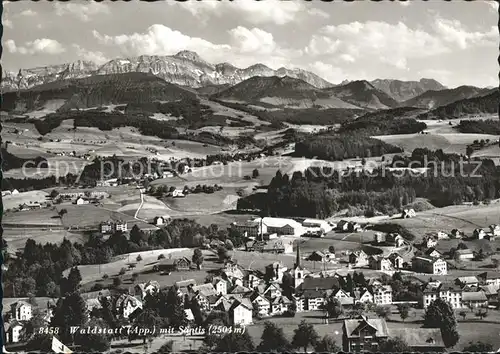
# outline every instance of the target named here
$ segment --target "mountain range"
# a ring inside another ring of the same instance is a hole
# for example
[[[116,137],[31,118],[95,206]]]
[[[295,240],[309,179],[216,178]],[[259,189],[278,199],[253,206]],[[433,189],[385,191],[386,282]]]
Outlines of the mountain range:
[[[255,76],[275,76],[282,77],[287,76],[300,79],[318,88],[330,87],[332,84],[313,73],[300,69],[288,69],[284,67],[274,70],[262,64],[256,64],[244,69],[238,68],[228,63],[211,64],[202,59],[198,54],[190,51],[182,51],[172,56],[153,56],[143,55],[138,57],[119,59],[114,59],[100,66],[88,61],[80,61],[73,63],[30,69],[21,69],[18,73],[4,72],[1,86],[4,91],[30,88],[37,85],[67,78],[82,78],[94,75],[115,74],[134,72],[152,73],[168,82],[183,86],[195,88],[211,85],[222,85],[226,84],[233,85]]]
[[[402,102],[417,96],[429,90],[437,91],[447,89],[445,86],[433,79],[422,78],[420,81],[403,81],[399,80],[377,79],[370,82],[376,88],[388,94],[397,101]]]
[[[492,90],[485,88],[479,88],[472,86],[461,86],[453,89],[443,89],[438,91],[432,90],[427,91],[419,95],[401,103],[401,105],[405,106],[422,108],[431,109],[446,105],[459,100],[471,98],[485,94]]]

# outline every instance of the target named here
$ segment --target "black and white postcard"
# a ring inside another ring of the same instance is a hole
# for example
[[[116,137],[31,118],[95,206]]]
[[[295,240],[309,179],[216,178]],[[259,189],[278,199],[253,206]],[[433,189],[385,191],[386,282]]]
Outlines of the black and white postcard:
[[[73,1],[2,1],[1,126],[2,195],[0,201],[2,245],[2,348],[4,353],[124,353],[237,352],[500,352],[500,231],[499,8],[496,0],[458,1],[307,1],[303,0]]]

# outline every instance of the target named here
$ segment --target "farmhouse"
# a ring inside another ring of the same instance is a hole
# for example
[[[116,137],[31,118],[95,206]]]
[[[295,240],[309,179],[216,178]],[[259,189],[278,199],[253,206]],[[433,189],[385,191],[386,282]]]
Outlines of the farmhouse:
[[[125,232],[128,230],[128,223],[120,220],[116,221],[108,220],[110,221],[100,223],[99,228],[101,233],[104,234],[108,234],[113,233],[118,231]]]
[[[231,229],[235,230],[242,234],[244,236],[250,238],[256,238],[260,236],[262,234],[267,233],[267,229],[265,225],[258,222],[250,221],[245,222],[239,223],[235,222],[231,224]]]
[[[160,290],[160,286],[158,282],[156,281],[147,281],[149,282],[137,284],[134,288],[136,296],[137,295],[141,298],[139,299],[144,299],[147,295],[151,295],[155,294]]]
[[[439,298],[448,302],[451,304],[452,308],[457,309],[463,308],[462,301],[462,290],[461,286],[457,285],[449,284],[440,284],[435,286],[428,284],[426,288],[423,290],[422,301],[422,305],[424,309],[428,307],[431,302]]]
[[[262,317],[267,316],[270,312],[271,307],[271,303],[270,300],[261,294],[257,292],[254,292],[251,297],[250,299],[254,308],[256,309],[259,316]]]
[[[343,331],[342,343],[343,351],[346,352],[362,352],[366,351],[371,352],[377,352],[381,341],[387,339],[389,335],[387,325],[384,319],[370,319],[365,316],[361,316],[357,319],[344,320],[342,331]]]
[[[462,295],[462,300],[463,304],[470,308],[474,308],[486,306],[488,305],[488,301],[486,295],[483,291],[472,291],[470,292],[464,291]]]
[[[500,225],[493,224],[489,226],[490,232],[492,236],[496,237],[500,236]]]
[[[478,286],[479,284],[479,279],[475,276],[465,276],[463,277],[459,277],[455,279],[455,284],[457,284],[463,287],[466,286]]]
[[[377,286],[372,288],[373,299],[373,303],[377,305],[387,305],[392,304],[392,287],[389,285],[380,285],[382,286]]]
[[[264,217],[262,220],[262,224],[266,226],[267,229],[267,233],[275,233],[279,235],[287,235],[300,236],[304,233],[304,229],[302,225],[295,220],[282,218]],[[260,219],[256,219],[255,221],[260,222]]]
[[[357,267],[362,267],[367,266],[369,265],[368,256],[363,250],[359,250],[361,251],[355,251],[349,254],[349,263]]]
[[[473,231],[473,238],[478,239],[484,239],[485,235],[486,237],[486,232],[482,229],[481,229],[478,228]]]
[[[184,198],[185,196],[185,195],[182,190],[176,189],[172,192],[172,197],[177,198]]]
[[[404,263],[404,259],[399,254],[394,252],[395,253],[391,253],[387,258],[391,261],[392,265],[395,269],[399,269],[403,268]]]
[[[393,245],[396,247],[402,247],[404,244],[404,238],[400,235],[397,233],[390,233],[385,236],[385,242],[388,244]]]
[[[442,253],[437,250],[433,247],[431,247],[427,249],[424,254],[427,256],[435,258],[439,258],[442,257]]]
[[[240,325],[248,325],[253,322],[252,315],[253,307],[249,299],[244,298],[240,300],[234,300],[229,310],[230,317],[233,325],[237,326]]]
[[[386,236],[385,234],[380,232],[376,232],[374,236],[374,243],[377,244],[381,244],[386,242]]]
[[[6,343],[17,343],[20,341],[21,333],[24,327],[21,323],[15,320],[13,320],[13,321],[5,323],[4,326],[4,331],[5,335]]]
[[[18,321],[27,321],[31,319],[32,317],[32,305],[24,301],[18,301],[12,304],[11,305],[11,310],[12,318]]]
[[[374,302],[373,295],[369,290],[365,288],[366,289],[358,290],[354,291],[355,299],[355,303],[372,303]]]
[[[157,226],[161,226],[167,224],[171,220],[170,217],[171,216],[165,215],[163,216],[158,216],[154,218],[153,223],[153,224]]]
[[[324,233],[328,233],[328,232],[332,231],[332,227],[327,221],[318,219],[306,219],[302,222],[302,226],[308,231],[310,229],[314,230],[319,229]]]
[[[404,219],[414,217],[416,216],[416,213],[414,209],[404,209],[402,213],[402,218]]]
[[[127,318],[135,311],[139,308],[142,309],[142,302],[130,295],[126,294],[122,294],[117,300],[115,304],[115,308],[116,312],[120,317]]]
[[[89,199],[82,197],[78,197],[75,202],[76,205],[83,205],[88,204],[90,203]]]
[[[368,260],[369,261],[369,265],[371,269],[383,271],[388,271],[393,270],[393,266],[391,261],[387,258],[376,256],[370,256]]]
[[[157,271],[181,271],[190,270],[191,265],[191,261],[186,257],[181,257],[179,258],[163,259],[158,262],[153,268]]]
[[[438,274],[443,275],[447,274],[447,264],[445,260],[441,258],[436,258],[425,256],[417,256],[412,259],[412,267],[415,272],[423,273]]]
[[[470,260],[474,258],[474,255],[472,250],[468,249],[459,249],[454,252],[454,258],[457,260]]]
[[[451,236],[452,238],[461,239],[463,236],[463,232],[457,229],[453,229],[451,232]]]

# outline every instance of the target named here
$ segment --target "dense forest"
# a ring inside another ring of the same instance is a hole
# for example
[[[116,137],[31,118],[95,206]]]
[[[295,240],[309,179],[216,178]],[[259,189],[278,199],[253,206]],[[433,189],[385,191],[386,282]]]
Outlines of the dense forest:
[[[289,109],[287,108],[276,110],[274,106],[272,110],[264,110],[250,107],[249,105],[240,103],[223,101],[211,98],[211,100],[225,106],[251,114],[262,120],[274,123],[286,122],[294,124],[330,125],[340,124],[351,121],[366,111],[359,109],[332,108],[324,109],[315,108],[303,109]]]
[[[459,124],[455,127],[459,132],[463,133],[486,134],[500,135],[500,120],[496,119],[497,120],[489,119],[487,120],[461,120]]]
[[[367,173],[360,172],[340,173],[328,167],[310,167],[305,173],[295,172],[291,178],[278,172],[269,185],[267,194],[260,194],[240,199],[238,203],[238,209],[260,209],[265,215],[280,216],[327,217],[338,211],[346,209],[357,211],[361,215],[374,215],[375,213],[392,214],[400,212],[403,206],[413,202],[417,197],[426,198],[435,206],[440,207],[466,202],[485,201],[498,198],[500,189],[500,171],[491,160],[483,160],[479,165],[473,162],[469,165],[462,156],[424,149],[415,149],[411,159],[406,160],[396,155],[395,160],[403,162],[397,167],[404,167],[404,162],[416,161],[415,165],[432,168],[426,173],[420,174],[405,170],[392,171],[383,168]]]
[[[309,137],[300,142],[296,143],[295,148],[294,156],[310,158],[314,157],[325,160],[343,160],[348,158],[381,156],[385,154],[404,152],[401,148],[388,144],[380,140],[367,137],[363,135],[353,134],[344,134],[340,135],[334,134],[324,134]]]
[[[450,119],[463,117],[464,115],[487,114],[494,114],[499,112],[500,96],[498,89],[495,89],[494,91],[486,95],[457,101],[444,106],[439,107],[428,112],[418,115],[416,119]]]
[[[24,159],[14,155],[8,152],[5,148],[1,148],[2,164],[2,170],[5,171],[22,168],[25,163],[30,162],[25,168],[31,168],[35,167],[42,168],[48,168],[48,163],[46,158],[41,157],[37,157],[33,159]]]
[[[148,136],[155,136],[164,139],[182,139],[218,145],[237,144],[243,147],[254,142],[251,137],[242,136],[232,139],[216,134],[208,132],[200,132],[199,134],[187,133],[180,133],[170,121],[163,121],[139,115],[131,115],[123,114],[117,111],[109,113],[94,110],[80,112],[76,111],[72,111],[64,113],[55,113],[47,115],[45,119],[32,121],[40,134],[45,135],[49,133],[60,125],[62,121],[72,119],[74,120],[74,127],[95,127],[103,131],[108,131],[115,128],[126,127],[133,127],[138,129],[141,134]],[[235,121],[235,124],[241,124],[241,121]]]

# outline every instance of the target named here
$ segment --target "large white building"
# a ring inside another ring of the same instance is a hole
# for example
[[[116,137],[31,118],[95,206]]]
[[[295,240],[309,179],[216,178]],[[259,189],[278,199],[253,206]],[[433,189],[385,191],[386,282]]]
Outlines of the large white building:
[[[333,230],[333,228],[327,221],[319,219],[305,219],[302,223],[302,225],[305,229],[307,233],[307,231],[314,232],[320,229],[323,233],[327,233]]]
[[[242,223],[233,223],[230,227],[247,236],[255,238],[262,234],[292,235],[298,237],[305,233],[305,228],[298,222],[292,219],[268,217],[258,218]]]
[[[459,309],[464,307],[462,303],[462,288],[456,285],[439,284],[437,287],[431,286],[424,290],[422,303],[424,308],[427,308],[431,302],[439,298],[445,301],[449,302],[454,309]]]
[[[435,258],[427,256],[417,256],[412,259],[412,267],[415,272],[423,273],[427,273],[439,275],[447,275],[447,263],[444,259],[440,258]]]

